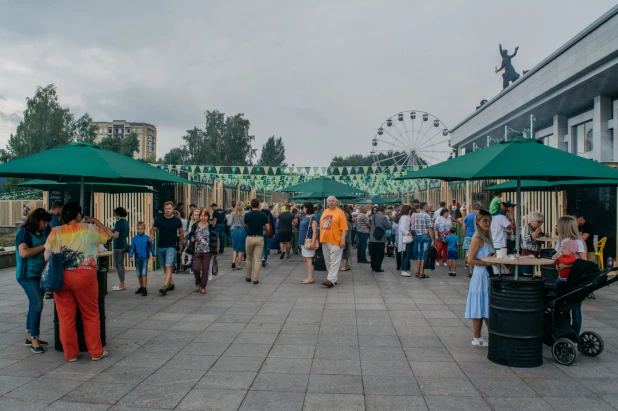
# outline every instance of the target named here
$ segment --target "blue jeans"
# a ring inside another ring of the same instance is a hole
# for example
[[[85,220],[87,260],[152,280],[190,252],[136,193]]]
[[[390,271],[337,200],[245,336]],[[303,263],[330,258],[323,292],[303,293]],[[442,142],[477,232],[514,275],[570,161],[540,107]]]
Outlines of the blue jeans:
[[[164,248],[158,248],[158,258],[161,266],[165,266],[172,267],[175,265],[175,258],[178,251],[173,247],[168,247]]]
[[[359,232],[357,232],[358,241],[357,252],[357,260],[358,262],[365,261],[367,260],[366,253],[369,237],[369,233]]]
[[[270,242],[271,239],[269,237],[265,236],[264,237],[264,244],[262,254],[262,260],[267,260],[268,258],[268,254]]]
[[[412,260],[416,260],[418,259],[417,256],[416,246],[415,246],[412,248],[411,257]],[[413,239],[413,244],[416,244],[416,239],[417,235],[415,231],[413,230],[411,230],[411,234]]]
[[[18,280],[18,282],[24,290],[29,301],[29,306],[26,321],[26,331],[30,333],[32,339],[36,339],[39,338],[40,330],[41,315],[43,307],[43,292],[40,287],[40,279],[27,279],[23,280]]]
[[[147,277],[148,271],[148,265],[149,259],[147,258],[136,258],[135,261],[136,273],[138,278],[143,277]]]
[[[417,235],[415,239],[416,247],[416,254],[417,260],[424,261],[426,253],[429,249],[431,245],[431,237],[427,233],[422,235]]]
[[[225,245],[225,236],[226,238],[225,231],[226,225],[224,224],[217,224],[215,227],[216,233],[219,240],[219,253],[223,253]]]
[[[402,255],[401,268],[402,271],[406,271],[410,269],[410,262],[413,258],[413,252],[415,244],[413,243],[409,243],[405,244],[406,248],[405,249],[405,253]]]

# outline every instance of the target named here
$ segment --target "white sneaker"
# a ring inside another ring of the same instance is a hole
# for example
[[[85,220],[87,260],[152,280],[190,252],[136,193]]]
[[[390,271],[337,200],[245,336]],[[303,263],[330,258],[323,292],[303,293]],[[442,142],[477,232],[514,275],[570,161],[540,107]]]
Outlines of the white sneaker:
[[[406,277],[411,277],[411,274],[406,271],[402,271],[401,274],[401,276]]]
[[[488,341],[482,337],[480,338],[473,338],[471,342],[473,346],[489,347],[488,346]]]
[[[98,361],[108,356],[110,354],[106,351],[104,351],[102,355],[98,357],[92,358],[92,361]]]

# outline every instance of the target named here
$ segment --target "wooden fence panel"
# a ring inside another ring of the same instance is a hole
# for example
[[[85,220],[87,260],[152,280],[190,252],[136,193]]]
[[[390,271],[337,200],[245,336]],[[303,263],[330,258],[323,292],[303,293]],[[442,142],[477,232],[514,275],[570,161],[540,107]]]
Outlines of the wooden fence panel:
[[[146,232],[148,233],[154,222],[152,213],[153,207],[152,198],[152,194],[146,193],[116,194],[111,194],[97,193],[95,196],[94,211],[95,217],[108,227],[113,228],[116,221],[113,214],[113,210],[118,207],[124,207],[128,213],[127,220],[129,224],[129,243],[133,236],[137,234],[137,223],[143,221],[146,226]],[[129,270],[135,270],[135,264],[128,262],[128,255],[124,266]],[[150,262],[150,268],[151,272],[154,268],[154,263]],[[113,259],[110,259],[110,269],[113,268]]]
[[[14,225],[21,220],[24,205],[28,205],[31,211],[37,208],[43,208],[47,209],[43,200],[0,200],[0,226],[5,226]]]

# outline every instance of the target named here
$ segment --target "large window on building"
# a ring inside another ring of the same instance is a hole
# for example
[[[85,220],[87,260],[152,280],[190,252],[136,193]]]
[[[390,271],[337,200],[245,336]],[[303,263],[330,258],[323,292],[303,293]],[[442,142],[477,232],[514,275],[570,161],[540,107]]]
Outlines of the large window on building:
[[[593,124],[591,120],[580,124],[573,127],[574,139],[577,145],[578,151],[585,153],[593,150]]]

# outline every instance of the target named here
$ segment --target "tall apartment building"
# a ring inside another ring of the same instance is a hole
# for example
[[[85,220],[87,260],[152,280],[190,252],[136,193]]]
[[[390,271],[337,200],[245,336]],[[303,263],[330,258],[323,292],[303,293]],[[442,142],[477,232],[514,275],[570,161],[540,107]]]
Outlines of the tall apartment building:
[[[138,151],[135,153],[134,158],[139,159],[145,159],[152,154],[156,155],[157,131],[154,125],[146,123],[128,122],[124,120],[114,120],[111,122],[93,122],[98,128],[96,141],[100,141],[103,137],[111,137],[122,138],[131,133],[137,134],[139,143]]]

